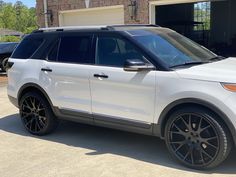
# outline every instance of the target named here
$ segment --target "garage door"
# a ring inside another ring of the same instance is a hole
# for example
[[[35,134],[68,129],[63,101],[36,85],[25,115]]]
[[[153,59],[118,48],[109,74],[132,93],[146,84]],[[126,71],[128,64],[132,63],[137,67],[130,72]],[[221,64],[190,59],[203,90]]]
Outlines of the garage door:
[[[120,24],[124,24],[124,6],[122,5],[120,6],[112,6],[95,8],[83,9],[78,10],[62,11],[59,14],[59,25],[62,26],[80,26],[99,25],[103,25]]]

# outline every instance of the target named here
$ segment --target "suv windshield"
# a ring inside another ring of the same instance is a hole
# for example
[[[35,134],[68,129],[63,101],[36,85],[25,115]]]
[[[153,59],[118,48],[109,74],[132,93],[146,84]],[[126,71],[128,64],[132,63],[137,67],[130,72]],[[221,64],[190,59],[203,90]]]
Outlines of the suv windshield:
[[[210,62],[211,59],[217,57],[217,55],[202,46],[183,36],[171,30],[164,28],[151,28],[153,29],[137,30],[128,31],[139,43],[155,55],[170,67],[181,66],[190,66],[192,62],[192,64],[201,64]]]

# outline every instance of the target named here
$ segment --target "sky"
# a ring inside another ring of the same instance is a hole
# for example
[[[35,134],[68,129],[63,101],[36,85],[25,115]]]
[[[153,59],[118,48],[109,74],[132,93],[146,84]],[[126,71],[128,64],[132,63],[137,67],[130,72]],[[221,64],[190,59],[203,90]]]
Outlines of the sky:
[[[23,2],[23,4],[29,7],[35,7],[36,5],[36,0],[21,0],[19,1]],[[5,2],[15,3],[17,0],[2,0]]]

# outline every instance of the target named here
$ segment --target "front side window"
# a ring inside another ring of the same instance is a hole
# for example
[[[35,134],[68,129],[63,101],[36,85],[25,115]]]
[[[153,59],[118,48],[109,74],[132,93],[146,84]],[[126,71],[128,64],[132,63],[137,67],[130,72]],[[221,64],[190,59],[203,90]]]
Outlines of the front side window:
[[[72,63],[91,64],[92,62],[90,55],[91,49],[91,37],[89,36],[66,36],[61,38],[58,56],[58,61],[61,62]],[[53,54],[52,52],[52,57],[55,57],[55,53]]]
[[[106,66],[123,67],[126,60],[129,59],[137,59],[144,60],[144,56],[128,41],[127,40],[115,37],[99,37],[97,43],[97,47],[96,64]]]

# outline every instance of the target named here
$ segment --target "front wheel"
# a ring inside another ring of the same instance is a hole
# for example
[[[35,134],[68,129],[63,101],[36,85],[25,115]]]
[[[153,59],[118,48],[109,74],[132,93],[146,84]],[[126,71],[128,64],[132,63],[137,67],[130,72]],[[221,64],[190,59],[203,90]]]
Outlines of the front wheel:
[[[167,122],[165,132],[165,136],[166,144],[172,156],[173,156],[179,161],[186,166],[191,168],[203,170],[215,167],[224,161],[227,157],[231,149],[231,138],[227,130],[224,125],[213,112],[210,112],[209,110],[199,107],[187,107],[176,111],[172,114]]]
[[[51,133],[56,127],[58,123],[57,119],[54,115],[48,102],[44,97],[37,93],[33,92],[29,92],[22,96],[22,97],[20,101],[20,114],[23,124],[28,131],[32,134],[41,136],[44,135]]]

